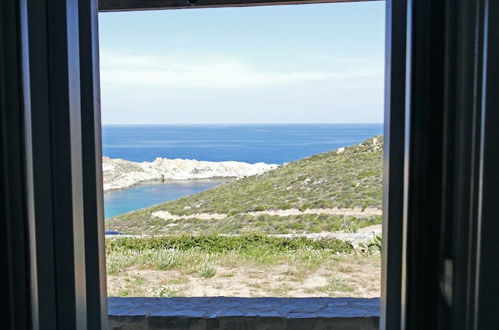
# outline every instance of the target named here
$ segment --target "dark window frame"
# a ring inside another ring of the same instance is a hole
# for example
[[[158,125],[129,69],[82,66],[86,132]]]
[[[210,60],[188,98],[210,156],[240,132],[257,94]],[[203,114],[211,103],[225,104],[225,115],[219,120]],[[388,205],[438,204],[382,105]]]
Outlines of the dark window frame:
[[[499,284],[494,275],[499,272],[497,257],[499,226],[495,219],[499,206],[496,200],[499,177],[497,173],[499,130],[499,80],[499,26],[499,2],[491,0],[448,0],[444,1],[387,0],[387,18],[385,137],[386,142],[384,199],[384,258],[381,329],[452,329],[481,330],[499,328],[498,304]],[[97,0],[3,0],[0,4],[0,91],[1,123],[0,156],[2,173],[7,179],[0,182],[4,204],[0,209],[0,233],[3,240],[2,265],[7,267],[1,286],[7,293],[7,308],[1,312],[7,324],[16,329],[106,329],[106,299],[100,158],[98,61],[97,42]],[[252,5],[239,1],[199,0],[198,6]],[[136,3],[163,4],[164,9],[167,1],[122,0]],[[193,7],[193,2],[179,4],[180,8]],[[315,3],[311,1],[281,1],[287,3]],[[275,3],[258,1],[258,5]],[[148,9],[138,6],[130,9]]]
[[[192,8],[207,8],[230,7],[266,6],[273,5],[295,5],[306,4],[329,3],[354,2],[381,1],[383,0],[99,0],[99,11],[126,11],[149,10],[187,9]]]
[[[400,302],[401,292],[402,256],[403,198],[404,192],[402,183],[404,179],[405,117],[406,43],[406,24],[407,6],[406,1],[392,1],[388,0],[386,9],[385,76],[385,87],[384,136],[385,134],[383,205],[383,257],[381,297],[381,329],[396,329],[401,323],[401,306]],[[179,0],[99,0],[99,11],[105,12],[114,11],[159,10],[176,10],[181,9],[276,5],[296,5],[320,3],[363,2],[380,0],[304,0],[300,1],[292,0],[195,0],[191,1]]]
[[[400,325],[401,306],[400,302],[401,292],[402,256],[403,198],[404,192],[402,183],[404,179],[405,106],[406,36],[406,23],[407,5],[405,1],[389,1],[386,8],[385,77],[385,90],[384,131],[385,141],[384,162],[383,213],[383,249],[381,299],[381,328],[394,329]],[[295,5],[325,3],[358,2],[379,1],[378,0],[222,0],[125,0],[99,0],[99,12],[153,10],[176,10],[181,9],[281,5]]]
[[[33,312],[32,322],[43,328],[51,324],[64,324],[79,329],[105,327],[107,310],[105,280],[105,266],[100,165],[101,154],[100,137],[100,116],[98,64],[97,16],[96,1],[79,1],[79,6],[75,7],[70,0],[53,2],[21,0],[21,48],[23,52],[24,109],[28,168],[28,185],[42,190],[36,192],[28,188],[28,206],[32,245],[29,252],[32,260],[53,260],[51,265],[32,263],[31,280],[32,295],[36,292],[37,300],[49,302],[57,296],[68,301],[64,305],[51,303],[38,306]],[[201,3],[178,1],[108,1],[99,1],[100,11],[197,8],[239,6],[349,2],[357,2],[358,0],[267,1],[251,0],[205,0]],[[54,178],[47,179],[41,173],[51,173],[59,166],[57,171],[67,175],[66,179],[54,183]],[[47,31],[39,26],[59,27],[57,38],[47,39]],[[55,281],[55,277],[67,279],[70,290],[63,290]],[[49,90],[57,90],[63,97],[63,101],[55,102],[55,94],[51,99]],[[393,308],[387,323],[394,324],[398,323],[398,316]],[[79,254],[87,261],[79,271],[74,268],[82,266],[74,257]],[[390,122],[398,127],[402,126],[403,108],[399,112],[402,116]],[[72,227],[52,221],[73,218]],[[392,78],[402,83],[399,66],[393,72]],[[73,156],[60,162],[53,157],[58,153]],[[50,212],[61,211],[60,205],[66,205],[66,214],[53,216]],[[45,210],[35,208],[34,203],[53,205]],[[73,49],[77,41],[79,53],[69,52],[65,54],[64,49]],[[48,182],[52,184],[51,194],[43,194]],[[392,94],[392,99],[400,98],[404,89]],[[37,53],[50,54],[46,59],[35,58]],[[64,182],[72,182],[71,187],[61,191]],[[35,90],[34,85],[45,86],[45,91]],[[397,290],[389,290],[394,298],[400,294]],[[386,106],[385,117],[390,115],[390,107]],[[66,45],[57,52],[55,47],[60,44]],[[72,65],[70,61],[79,61],[79,67]],[[391,130],[387,127],[384,136],[389,136]],[[66,245],[52,246],[62,240]],[[39,274],[45,270],[48,274],[40,278]],[[61,60],[65,64],[60,66],[54,65]],[[47,120],[47,125],[41,125],[41,120]],[[49,201],[55,196],[62,200]],[[45,59],[54,64],[46,66]],[[392,160],[391,170],[397,168]],[[39,116],[33,126],[34,115]],[[401,44],[397,52],[404,50]],[[77,29],[74,22],[80,22]],[[397,141],[404,140],[398,135]],[[396,247],[390,251],[400,251]],[[387,43],[387,49],[393,45]],[[69,236],[72,240],[63,240]],[[72,274],[81,276],[74,278]]]

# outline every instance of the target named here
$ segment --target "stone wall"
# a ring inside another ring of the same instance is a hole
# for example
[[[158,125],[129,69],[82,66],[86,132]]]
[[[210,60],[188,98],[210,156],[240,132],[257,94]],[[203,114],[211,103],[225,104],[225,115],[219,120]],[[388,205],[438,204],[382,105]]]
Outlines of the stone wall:
[[[379,299],[357,298],[246,298],[200,297],[198,298],[109,298],[109,324],[111,330],[154,330],[158,329],[179,330],[308,330],[379,330]]]

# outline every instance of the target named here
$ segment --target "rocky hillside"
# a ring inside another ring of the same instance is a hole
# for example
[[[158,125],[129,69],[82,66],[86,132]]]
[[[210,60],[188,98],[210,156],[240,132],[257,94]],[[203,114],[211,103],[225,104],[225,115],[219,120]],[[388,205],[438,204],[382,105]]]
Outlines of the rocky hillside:
[[[175,234],[201,232],[241,233],[248,232],[283,233],[318,232],[344,230],[350,230],[379,223],[381,214],[382,180],[383,136],[379,136],[367,140],[357,145],[313,156],[280,166],[275,169],[256,175],[239,179],[203,192],[116,217],[106,221],[107,228],[138,234]]]

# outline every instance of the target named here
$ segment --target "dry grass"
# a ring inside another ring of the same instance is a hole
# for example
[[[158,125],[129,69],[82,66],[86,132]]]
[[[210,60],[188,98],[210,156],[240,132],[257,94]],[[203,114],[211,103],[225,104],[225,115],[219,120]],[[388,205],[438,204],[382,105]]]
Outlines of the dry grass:
[[[241,254],[237,252],[223,253],[208,253],[192,250],[184,251],[164,250],[135,253],[130,251],[113,252],[108,255],[108,296],[137,296],[160,297],[187,296],[185,297],[210,296],[259,297],[266,296],[289,297],[375,297],[379,295],[381,265],[379,256],[367,256],[352,254],[337,255],[326,251],[306,250],[287,253],[256,255]]]

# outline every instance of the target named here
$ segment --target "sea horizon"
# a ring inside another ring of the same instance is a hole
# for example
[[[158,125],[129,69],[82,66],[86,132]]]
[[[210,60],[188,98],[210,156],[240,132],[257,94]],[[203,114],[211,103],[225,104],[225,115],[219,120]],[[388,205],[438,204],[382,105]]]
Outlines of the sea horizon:
[[[163,124],[147,125],[143,124],[131,125],[103,125],[102,129],[103,149],[103,156],[139,162],[146,161],[150,162],[159,157],[173,159],[192,159],[202,161],[237,161],[249,163],[255,163],[262,162],[272,164],[282,164],[316,154],[359,143],[366,139],[383,133],[383,123],[362,123],[348,124],[344,123],[286,124],[246,124],[238,123],[236,124]]]

